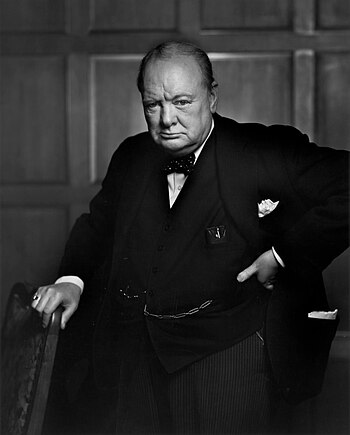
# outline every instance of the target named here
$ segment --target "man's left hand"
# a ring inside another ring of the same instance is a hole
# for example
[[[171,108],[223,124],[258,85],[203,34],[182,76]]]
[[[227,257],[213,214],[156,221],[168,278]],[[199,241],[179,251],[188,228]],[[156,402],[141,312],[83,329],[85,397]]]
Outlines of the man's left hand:
[[[238,274],[237,279],[239,282],[243,282],[250,278],[254,275],[256,275],[257,279],[265,288],[269,290],[273,290],[276,279],[277,274],[279,267],[279,265],[275,258],[273,254],[272,249],[270,249],[259,256],[249,267],[242,271]]]

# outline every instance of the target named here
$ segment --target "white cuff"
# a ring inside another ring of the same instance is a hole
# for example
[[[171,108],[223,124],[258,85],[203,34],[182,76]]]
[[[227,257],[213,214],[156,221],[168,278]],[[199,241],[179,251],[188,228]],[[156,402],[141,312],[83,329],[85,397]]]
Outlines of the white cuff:
[[[70,283],[77,285],[80,289],[82,294],[84,287],[84,283],[79,277],[75,276],[63,276],[56,280],[55,284],[64,283],[64,282],[69,283]]]
[[[272,245],[272,251],[274,256],[276,260],[279,264],[281,267],[285,268],[285,265],[283,261],[276,251],[274,247]]]

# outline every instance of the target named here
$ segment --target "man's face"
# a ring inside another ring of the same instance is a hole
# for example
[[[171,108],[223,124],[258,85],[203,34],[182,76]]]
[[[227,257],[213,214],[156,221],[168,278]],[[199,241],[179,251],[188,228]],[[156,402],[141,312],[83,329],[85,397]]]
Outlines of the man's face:
[[[153,140],[165,150],[175,157],[186,155],[199,147],[205,139],[211,129],[212,115],[216,109],[217,96],[215,88],[210,92],[204,85],[200,68],[194,58],[179,55],[169,59],[161,59],[151,60],[146,67],[144,77],[144,90],[142,95],[145,118]]]

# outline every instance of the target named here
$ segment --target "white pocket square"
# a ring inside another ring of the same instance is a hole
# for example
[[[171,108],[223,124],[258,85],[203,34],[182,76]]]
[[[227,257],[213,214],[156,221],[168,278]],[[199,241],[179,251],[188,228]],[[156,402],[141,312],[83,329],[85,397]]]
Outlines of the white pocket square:
[[[258,203],[258,217],[261,218],[269,214],[276,208],[279,203],[279,201],[274,202],[271,200],[269,198]]]
[[[308,317],[310,318],[323,319],[332,320],[336,319],[338,312],[337,308],[333,311],[327,311],[329,312],[321,311],[313,311],[308,313]]]

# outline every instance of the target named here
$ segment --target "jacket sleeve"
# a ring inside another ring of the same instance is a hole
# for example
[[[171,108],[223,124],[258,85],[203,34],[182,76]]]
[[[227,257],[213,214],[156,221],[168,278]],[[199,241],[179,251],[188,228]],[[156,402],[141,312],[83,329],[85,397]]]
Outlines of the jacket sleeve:
[[[90,203],[89,212],[80,216],[74,224],[67,242],[59,270],[59,276],[68,275],[74,275],[80,277],[85,283],[89,280],[98,267],[101,266],[113,244],[114,222],[114,218],[119,195],[121,190],[121,186],[128,166],[128,160],[131,154],[130,149],[131,144],[126,140],[117,150],[114,154],[109,165],[107,173],[104,179],[100,190]]]
[[[283,258],[286,265],[297,271],[322,271],[336,257],[348,247],[349,237],[349,155],[347,151],[337,150],[325,147],[319,147],[313,143],[309,142],[308,137],[293,128],[288,128],[288,137],[285,146],[280,147],[283,161],[283,167],[287,169],[286,173],[295,194],[303,204],[305,212],[275,241],[274,246],[279,255]]]

